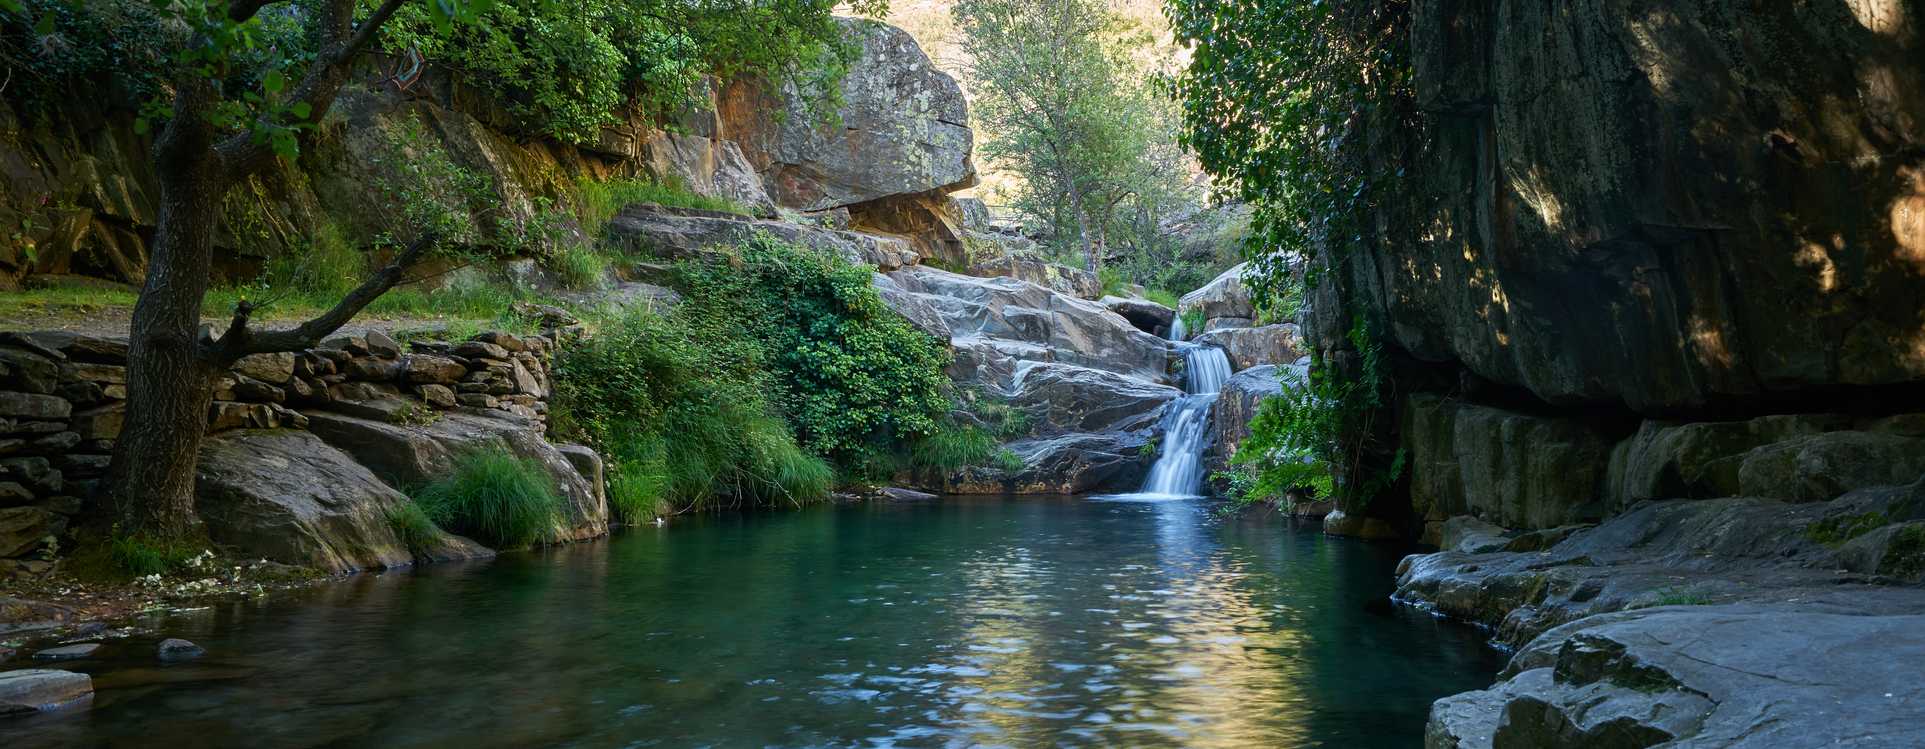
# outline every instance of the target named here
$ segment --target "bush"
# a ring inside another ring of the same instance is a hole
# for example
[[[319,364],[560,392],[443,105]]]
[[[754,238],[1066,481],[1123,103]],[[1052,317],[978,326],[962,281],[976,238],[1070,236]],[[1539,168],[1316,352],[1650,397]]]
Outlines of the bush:
[[[610,263],[609,259],[591,248],[580,244],[570,243],[562,246],[546,259],[547,266],[558,275],[564,287],[576,290],[592,290],[600,288],[606,279]]]
[[[949,472],[965,467],[993,465],[999,448],[995,438],[982,429],[972,426],[944,428],[914,443],[909,450],[908,467],[917,470]]]
[[[427,518],[439,526],[497,548],[516,548],[550,539],[561,506],[550,476],[540,464],[514,456],[500,449],[491,449],[472,452],[457,459],[452,473],[420,490],[415,498]]]
[[[442,532],[418,502],[410,500],[385,509],[385,517],[390,527],[398,538],[409,551],[417,556],[440,543]]]
[[[1157,288],[1150,288],[1143,293],[1144,298],[1174,310],[1179,304],[1180,296],[1173,292]]]
[[[876,464],[911,443],[935,434],[950,408],[947,347],[912,326],[884,303],[871,284],[871,269],[795,247],[763,235],[741,245],[731,264],[682,265],[679,274],[690,311],[741,332],[734,337],[754,343],[770,375],[771,399],[804,447],[846,468]]]

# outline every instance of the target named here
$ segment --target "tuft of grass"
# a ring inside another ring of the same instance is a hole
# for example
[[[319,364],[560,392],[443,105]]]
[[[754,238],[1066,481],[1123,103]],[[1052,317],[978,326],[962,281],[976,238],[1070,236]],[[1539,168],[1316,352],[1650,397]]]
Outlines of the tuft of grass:
[[[411,500],[388,507],[384,513],[389,526],[410,552],[418,556],[439,543],[441,538],[441,530],[418,502]]]
[[[126,573],[136,576],[163,574],[183,566],[201,550],[187,543],[157,541],[139,537],[114,535],[109,543],[109,557],[114,567]]]
[[[1688,588],[1668,587],[1654,591],[1656,597],[1644,607],[1673,606],[1694,606],[1709,605],[1715,602],[1708,594]]]
[[[727,199],[698,195],[676,180],[658,181],[641,178],[617,178],[603,181],[584,179],[577,183],[579,199],[577,210],[580,223],[591,235],[597,235],[617,213],[628,206],[641,203],[649,203],[671,207],[718,211],[747,216],[754,213],[748,207]]]
[[[437,525],[497,548],[517,548],[548,540],[556,522],[560,504],[551,476],[537,463],[514,456],[499,448],[472,452],[457,458],[453,472],[418,491],[416,500],[427,517]]]
[[[997,455],[998,445],[994,437],[986,431],[974,426],[955,427],[951,426],[915,441],[909,449],[908,464],[912,469],[947,472],[971,466],[989,465]]]
[[[1018,454],[1012,450],[1004,448],[997,451],[994,457],[994,466],[1008,474],[1017,474],[1027,469],[1027,462]]]
[[[563,246],[546,259],[547,266],[555,272],[565,287],[572,290],[592,290],[601,288],[607,276],[610,262],[607,257],[584,245],[571,243]]]

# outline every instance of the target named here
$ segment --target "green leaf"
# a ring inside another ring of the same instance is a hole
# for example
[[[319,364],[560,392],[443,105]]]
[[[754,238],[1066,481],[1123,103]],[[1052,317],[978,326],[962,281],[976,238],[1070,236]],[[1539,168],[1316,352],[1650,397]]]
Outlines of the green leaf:
[[[290,113],[296,120],[307,120],[311,112],[311,106],[307,101],[293,103],[289,108]]]
[[[279,70],[269,70],[262,80],[262,85],[265,90],[271,94],[279,93],[286,87],[286,78]]]
[[[55,30],[55,18],[52,12],[43,12],[33,28],[36,35],[45,36],[53,34]]]

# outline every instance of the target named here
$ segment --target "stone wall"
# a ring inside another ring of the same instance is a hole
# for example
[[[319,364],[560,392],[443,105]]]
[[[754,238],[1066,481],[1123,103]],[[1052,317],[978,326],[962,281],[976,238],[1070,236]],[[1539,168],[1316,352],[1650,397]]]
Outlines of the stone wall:
[[[420,555],[402,547],[385,528],[355,527],[351,552],[329,523],[386,523],[379,511],[405,498],[394,487],[414,487],[449,469],[454,454],[493,440],[526,457],[547,462],[571,507],[556,536],[564,539],[597,536],[607,527],[599,464],[591,450],[550,446],[544,438],[549,388],[548,364],[558,333],[524,336],[491,331],[460,341],[421,339],[402,344],[378,330],[332,338],[308,351],[247,356],[216,382],[200,481],[203,515],[215,540],[281,561],[340,571],[406,564]],[[65,535],[76,517],[89,509],[126,416],[126,345],[116,341],[57,331],[0,334],[0,557],[32,572],[66,545]],[[306,528],[275,534],[245,531],[274,514]],[[463,549],[479,549],[468,542],[449,541],[439,559]],[[276,461],[276,456],[309,463],[307,472]],[[245,507],[223,519],[217,508]],[[390,470],[411,459],[418,465],[410,470]]]

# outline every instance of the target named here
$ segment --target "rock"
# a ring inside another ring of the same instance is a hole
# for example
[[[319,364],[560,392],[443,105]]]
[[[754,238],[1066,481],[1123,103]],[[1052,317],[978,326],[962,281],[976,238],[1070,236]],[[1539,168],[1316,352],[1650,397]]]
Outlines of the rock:
[[[396,359],[401,356],[402,350],[398,343],[386,334],[377,330],[369,330],[365,336],[366,345],[370,354],[385,359]]]
[[[499,347],[504,350],[511,353],[526,350],[528,345],[521,337],[501,331],[487,331],[472,337],[472,341]]]
[[[1106,308],[1122,316],[1138,329],[1159,337],[1166,337],[1176,317],[1175,310],[1145,299],[1133,297],[1102,296],[1097,302]]]
[[[512,351],[498,344],[477,340],[471,340],[454,346],[451,351],[453,355],[468,359],[482,359],[505,360],[509,359]]]
[[[114,439],[118,437],[125,423],[125,403],[116,403],[74,414],[68,427],[83,440]]]
[[[13,417],[21,419],[42,420],[65,420],[71,415],[72,405],[64,399],[49,395],[8,391],[0,391],[0,417]]]
[[[157,656],[164,661],[173,661],[195,659],[205,654],[205,649],[190,641],[174,638],[169,638],[161,641],[157,647]]]
[[[813,251],[839,257],[853,264],[870,265],[882,270],[892,270],[915,263],[918,257],[907,241],[901,238],[825,229],[784,222],[760,220],[733,215],[641,204],[627,207],[615,216],[608,225],[604,241],[623,250],[643,253],[663,259],[684,260],[703,257],[715,247],[739,244],[763,233]]]
[[[468,368],[462,364],[450,358],[428,354],[417,353],[409,355],[402,360],[401,369],[406,382],[417,384],[449,385],[458,382],[467,374]]]
[[[963,384],[987,384],[1007,389],[1021,361],[1057,362],[1104,370],[1155,383],[1168,383],[1169,343],[1135,328],[1127,320],[1093,302],[1078,299],[1015,279],[970,277],[926,267],[910,267],[887,275],[897,291],[883,296],[894,306],[912,302],[934,309],[951,331],[951,344],[959,351],[951,376]]]
[[[76,704],[91,698],[93,689],[91,677],[85,674],[61,670],[39,669],[22,669],[9,671],[0,671],[0,717],[55,709]]]
[[[1743,421],[1682,423],[1648,420],[1641,424],[1637,433],[1614,448],[1607,490],[1610,502],[1618,508],[1643,500],[1734,496],[1740,494],[1739,473],[1747,454],[1760,447],[1849,426],[1850,420],[1843,416],[1818,414],[1762,417]]]
[[[1023,467],[1013,474],[1000,468],[982,467],[969,469],[938,482],[946,494],[1075,494],[1134,491],[1140,487],[1153,461],[1142,449],[1150,443],[1150,433],[1144,432],[1074,433],[1016,441],[1004,446],[1017,456]]]
[[[0,388],[38,394],[52,394],[60,380],[60,366],[54,361],[30,350],[0,345]]]
[[[63,516],[39,507],[0,507],[0,558],[9,558],[23,556],[40,548],[49,538],[58,536],[65,531],[67,519]]]
[[[233,372],[255,380],[274,385],[282,385],[294,376],[295,358],[294,353],[282,352],[280,353],[256,354],[243,357],[231,368]]]
[[[61,471],[53,468],[50,460],[42,457],[0,459],[0,477],[20,482],[32,488],[36,493],[49,494],[58,493],[61,489],[63,476]],[[0,503],[4,502],[5,491],[0,489]]]
[[[127,360],[128,347],[124,341],[104,339],[66,331],[39,331],[27,334],[27,338],[40,346],[57,352],[66,358],[76,362],[113,365],[124,365]]]
[[[345,451],[376,475],[396,486],[421,486],[451,472],[455,456],[479,449],[501,449],[542,466],[555,479],[563,505],[556,532],[562,540],[582,540],[599,537],[607,533],[608,512],[604,494],[577,470],[569,455],[546,441],[540,423],[498,411],[480,412],[448,411],[428,424],[400,425],[315,410],[308,413],[311,431],[336,449]]]
[[[65,431],[44,436],[33,440],[29,442],[29,449],[33,451],[48,454],[62,453],[74,448],[81,442],[80,434],[69,431]]]
[[[237,400],[256,403],[284,403],[286,399],[286,392],[280,388],[243,376],[236,376],[236,380],[232,390],[233,397]]]
[[[1402,437],[1407,454],[1412,508],[1425,520],[1443,520],[1456,515],[1475,515],[1509,529],[1541,529],[1600,519],[1606,510],[1602,497],[1613,442],[1579,422],[1528,415],[1416,393],[1406,399]]]
[[[88,658],[93,656],[103,647],[98,643],[81,643],[45,649],[35,652],[33,656],[34,660],[75,660]]]
[[[939,499],[938,495],[928,493],[900,487],[885,487],[878,492],[879,497],[886,500],[899,502],[928,501]]]
[[[584,445],[563,444],[554,446],[589,486],[596,500],[602,502],[606,502],[606,474],[604,462],[599,454],[594,449]]]
[[[35,493],[26,486],[21,483],[13,481],[0,482],[0,507],[23,505],[31,503],[36,497]]]
[[[414,390],[421,399],[432,407],[443,409],[454,408],[457,404],[457,398],[455,392],[444,385],[438,384],[424,384],[415,386]]]
[[[1504,550],[1511,541],[1509,530],[1471,516],[1457,516],[1443,522],[1437,545],[1444,550],[1475,554]]]
[[[1095,300],[1102,297],[1102,284],[1096,275],[1082,269],[1033,259],[1005,255],[972,263],[969,267],[970,275],[987,277],[998,276],[1013,278],[1035,284],[1059,293],[1086,300]]]
[[[1256,311],[1248,291],[1242,280],[1244,274],[1248,269],[1248,262],[1232,267],[1204,286],[1184,295],[1179,301],[1177,311],[1179,315],[1199,314],[1205,321],[1204,331],[1218,329],[1224,320],[1233,320],[1242,323],[1233,327],[1248,327],[1248,322],[1256,317]],[[1203,331],[1188,331],[1192,336]]]
[[[410,500],[346,455],[308,432],[242,430],[210,436],[203,445],[197,484],[197,507],[212,540],[245,555],[337,573],[405,566],[418,560],[437,561],[487,556],[487,550],[463,538],[442,534],[428,547],[410,549],[396,533],[387,515]]]
[[[538,398],[546,397],[546,389],[540,379],[527,367],[519,360],[512,362],[512,377],[516,392]]]
[[[885,303],[919,330],[941,341],[950,341],[953,332],[943,314],[923,295],[905,290],[886,274],[876,272],[872,277],[872,284]]]
[[[1283,395],[1285,386],[1282,377],[1289,376],[1296,382],[1300,382],[1307,363],[1301,368],[1280,368],[1274,365],[1261,365],[1239,371],[1225,382],[1212,409],[1211,444],[1208,455],[1217,468],[1226,466],[1242,442],[1250,436],[1250,426],[1263,400]]]
[[[1017,366],[1013,381],[1014,392],[1007,397],[1008,403],[1025,414],[1029,425],[1028,434],[1045,436],[1078,432],[1145,431],[1157,427],[1167,404],[1183,395],[1181,390],[1102,370],[1074,365],[1043,362],[1023,362]]]
[[[351,359],[340,370],[353,380],[384,383],[398,380],[403,372],[401,363],[395,360],[366,357]]]
[[[1692,0],[1667,5],[1669,20],[1657,26],[1622,4],[1521,9],[1461,1],[1412,4],[1413,109],[1436,114],[1437,128],[1385,138],[1367,172],[1407,174],[1365,242],[1313,294],[1309,335],[1319,349],[1341,338],[1358,316],[1387,321],[1387,346],[1428,362],[1459,363],[1492,382],[1524,389],[1548,403],[1613,402],[1654,417],[1720,404],[1748,404],[1771,392],[1798,399],[1832,386],[1889,385],[1912,387],[1925,380],[1925,356],[1918,347],[1925,205],[1917,156],[1891,157],[1893,145],[1916,146],[1925,106],[1915,81],[1925,80],[1916,13],[1897,14],[1906,3],[1834,4],[1835,12],[1785,13],[1766,19],[1736,5]],[[1389,133],[1388,122],[1367,117],[1356,132]],[[1833,92],[1835,104],[1807,106],[1813,91]]]
[[[1925,439],[1867,432],[1839,431],[1796,438],[1758,448],[1746,453],[1738,467],[1738,494],[1779,498],[1794,501],[1825,501],[1856,489],[1907,483],[1925,474]]]
[[[820,94],[787,87],[776,91],[759,79],[733,83],[723,93],[719,111],[726,133],[738,142],[777,204],[810,212],[858,204],[890,196],[961,189],[975,184],[975,170],[970,158],[973,142],[964,95],[954,80],[936,68],[906,32],[878,22],[838,18],[846,36],[859,45],[860,53],[841,82],[842,95],[835,122],[826,122],[810,107]]]
[[[1224,349],[1234,371],[1239,371],[1263,364],[1288,364],[1296,361],[1301,357],[1299,328],[1296,324],[1285,323],[1252,328],[1231,328],[1208,331],[1191,337],[1191,341],[1204,345],[1212,345]]]

